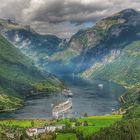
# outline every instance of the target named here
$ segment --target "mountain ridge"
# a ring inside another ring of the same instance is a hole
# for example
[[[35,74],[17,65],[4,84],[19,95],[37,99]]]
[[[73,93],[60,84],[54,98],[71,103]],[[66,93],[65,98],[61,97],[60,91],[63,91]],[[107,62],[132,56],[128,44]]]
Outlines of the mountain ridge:
[[[68,68],[68,73],[73,73],[76,75],[83,72],[87,69],[91,67],[95,63],[102,62],[107,55],[107,57],[110,55],[111,51],[120,51],[128,44],[135,40],[139,40],[140,36],[139,35],[140,28],[139,27],[140,16],[139,12],[136,11],[131,9],[127,9],[120,12],[114,15],[104,19],[103,19],[95,24],[92,28],[88,28],[87,30],[83,30],[74,35],[70,40],[66,49],[54,54],[52,58],[56,58],[57,59],[49,62],[54,64],[54,63],[58,61],[61,64],[57,66],[60,66],[60,70],[62,64],[62,68],[66,66],[66,71]],[[65,60],[67,60],[67,56],[70,56],[67,54],[72,54],[72,56],[68,58],[68,60],[65,65]],[[56,72],[57,74],[57,71],[53,71],[54,73]],[[127,16],[125,16],[129,14],[131,15]],[[61,74],[61,70],[60,71]]]

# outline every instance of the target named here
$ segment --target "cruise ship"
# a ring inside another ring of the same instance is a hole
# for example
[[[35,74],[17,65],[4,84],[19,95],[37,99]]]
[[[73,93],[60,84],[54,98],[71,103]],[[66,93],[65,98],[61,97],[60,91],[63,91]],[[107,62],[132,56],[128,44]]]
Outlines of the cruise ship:
[[[52,110],[52,116],[55,117],[59,117],[59,115],[61,115],[69,110],[72,106],[72,99],[70,98],[66,101],[62,102],[54,107]]]

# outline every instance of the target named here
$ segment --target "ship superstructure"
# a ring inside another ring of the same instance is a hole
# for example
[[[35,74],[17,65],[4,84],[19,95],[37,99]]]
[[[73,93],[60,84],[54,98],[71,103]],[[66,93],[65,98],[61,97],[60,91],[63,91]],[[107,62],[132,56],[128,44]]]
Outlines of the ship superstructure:
[[[66,101],[62,102],[54,107],[52,110],[52,116],[55,117],[59,117],[59,115],[61,115],[69,110],[72,106],[72,99],[70,98]]]

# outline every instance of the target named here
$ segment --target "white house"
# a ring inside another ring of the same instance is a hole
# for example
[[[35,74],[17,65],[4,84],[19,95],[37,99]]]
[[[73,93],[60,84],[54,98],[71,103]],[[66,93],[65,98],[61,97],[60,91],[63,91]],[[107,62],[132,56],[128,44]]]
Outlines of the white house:
[[[46,132],[46,131],[45,127],[41,127],[39,128],[30,128],[26,130],[27,135],[32,136],[33,136]]]
[[[57,129],[61,130],[62,129],[66,126],[62,124],[62,125],[49,126],[36,128],[30,128],[26,130],[27,135],[30,136],[34,136],[42,133],[49,132],[53,132]]]

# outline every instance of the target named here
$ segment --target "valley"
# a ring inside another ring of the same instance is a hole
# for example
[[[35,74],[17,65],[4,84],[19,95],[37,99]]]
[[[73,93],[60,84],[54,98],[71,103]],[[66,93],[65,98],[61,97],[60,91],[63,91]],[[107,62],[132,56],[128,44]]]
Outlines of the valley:
[[[50,125],[63,124],[66,126],[64,129],[50,133],[42,133],[37,139],[59,140],[60,139],[99,140],[139,140],[140,120],[139,121],[140,111],[139,112],[140,104],[140,49],[140,12],[133,9],[126,9],[99,21],[92,27],[80,30],[69,39],[61,39],[54,35],[40,35],[28,26],[22,25],[15,23],[10,20],[1,19],[0,22],[0,103],[0,119],[21,119],[20,122],[4,120],[0,121],[0,138],[7,140],[11,134],[7,134],[6,131],[12,128],[11,132],[17,132],[16,137],[22,136],[25,139],[36,139],[36,137],[28,137],[25,130],[30,127],[43,127],[47,125],[46,119],[49,119]],[[60,100],[61,92],[64,88],[69,88],[73,93],[73,107],[69,112],[65,114],[66,119],[59,119],[53,120],[51,112],[51,104]],[[111,115],[113,110],[117,111],[120,110],[126,114]],[[74,128],[69,126],[76,122],[76,127]],[[123,98],[124,102],[119,102],[119,97]],[[37,119],[41,119],[39,123],[37,123]],[[96,121],[95,125],[90,122]],[[31,122],[29,119],[36,119]],[[39,93],[39,96],[33,96]]]
[[[66,82],[64,83],[69,87],[73,94],[72,103],[72,109],[68,110],[65,114],[64,112],[64,117],[68,118],[83,117],[85,113],[86,114],[90,115],[88,116],[97,115],[103,115],[110,114],[112,113],[112,109],[117,109],[121,106],[120,105],[118,98],[125,92],[125,88],[121,86],[114,83],[100,80],[88,81],[90,80],[84,80],[80,78],[76,77],[68,77],[64,76],[61,80]],[[61,93],[62,92],[57,92],[53,94],[49,94],[45,96],[32,97],[27,100],[22,108],[16,111],[9,113],[1,113],[0,116],[1,119],[5,118],[10,119],[10,118],[17,119],[51,119],[53,118],[52,113],[52,109],[51,105],[60,102],[67,100],[67,97],[63,97]],[[99,84],[103,84],[103,88],[99,88]],[[61,115],[60,118],[62,118]]]

